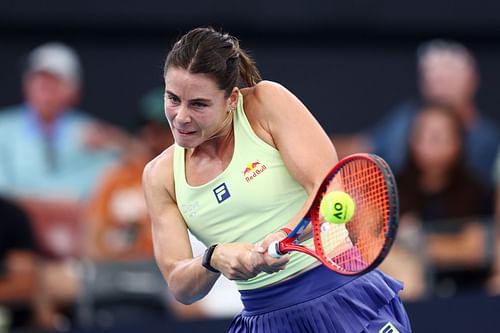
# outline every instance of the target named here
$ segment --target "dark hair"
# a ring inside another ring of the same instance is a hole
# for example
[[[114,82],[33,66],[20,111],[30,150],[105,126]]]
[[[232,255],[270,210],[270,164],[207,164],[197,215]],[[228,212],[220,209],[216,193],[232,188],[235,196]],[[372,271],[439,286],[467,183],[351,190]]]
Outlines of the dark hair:
[[[477,177],[466,165],[465,149],[464,145],[465,135],[465,129],[455,110],[448,105],[432,103],[424,105],[419,108],[419,113],[430,112],[436,112],[447,116],[453,124],[454,130],[460,143],[460,149],[457,158],[448,171],[449,179],[448,184],[441,190],[442,200],[439,212],[435,211],[430,203],[429,195],[424,193],[420,187],[420,182],[422,174],[411,151],[409,142],[407,143],[408,151],[408,155],[405,163],[397,178],[400,200],[400,209],[401,213],[406,213],[411,211],[420,213],[422,218],[426,219],[430,218],[434,219],[441,218],[456,218],[480,215],[485,212],[485,206],[481,202],[487,194]],[[413,123],[413,131],[415,126]],[[446,214],[441,216],[438,214]]]
[[[262,79],[255,64],[251,58],[244,50],[240,48],[238,39],[226,33],[219,32],[210,27],[208,28],[196,28],[183,35],[174,45],[172,49],[167,56],[164,67],[164,76],[170,67],[176,67],[185,69],[194,74],[206,74],[212,76],[220,88],[225,91],[226,96],[229,96],[234,87],[248,87],[253,86]]]

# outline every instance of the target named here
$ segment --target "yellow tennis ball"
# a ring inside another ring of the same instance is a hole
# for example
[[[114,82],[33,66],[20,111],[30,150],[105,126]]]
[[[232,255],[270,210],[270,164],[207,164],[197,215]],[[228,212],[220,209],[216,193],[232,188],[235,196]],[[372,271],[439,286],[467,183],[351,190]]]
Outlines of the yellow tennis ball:
[[[333,191],[326,194],[322,199],[320,205],[320,212],[324,219],[330,223],[341,224],[348,222],[352,217],[354,213],[355,209],[355,204],[353,200],[350,195],[342,191]]]

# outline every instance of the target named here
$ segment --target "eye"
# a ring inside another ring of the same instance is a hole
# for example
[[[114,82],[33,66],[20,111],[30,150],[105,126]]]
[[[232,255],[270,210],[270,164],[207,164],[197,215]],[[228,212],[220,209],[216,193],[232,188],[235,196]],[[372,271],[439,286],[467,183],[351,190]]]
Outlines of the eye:
[[[201,109],[207,107],[207,104],[206,104],[202,102],[194,102],[193,101],[192,106],[197,109]]]
[[[176,96],[170,95],[167,96],[168,101],[172,104],[178,104],[180,103],[180,99]]]

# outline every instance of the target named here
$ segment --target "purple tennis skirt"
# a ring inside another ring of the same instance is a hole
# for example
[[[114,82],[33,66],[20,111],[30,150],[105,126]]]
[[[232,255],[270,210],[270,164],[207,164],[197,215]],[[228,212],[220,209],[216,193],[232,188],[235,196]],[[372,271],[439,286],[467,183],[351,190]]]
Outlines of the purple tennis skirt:
[[[321,265],[296,277],[274,286],[247,291],[240,291],[244,309],[241,313],[234,318],[229,329],[229,333],[268,333],[272,332],[287,333],[345,333],[376,332],[390,333],[402,332],[412,332],[408,317],[398,295],[399,291],[403,288],[402,284],[379,271],[375,270],[358,277],[351,277],[338,274]]]

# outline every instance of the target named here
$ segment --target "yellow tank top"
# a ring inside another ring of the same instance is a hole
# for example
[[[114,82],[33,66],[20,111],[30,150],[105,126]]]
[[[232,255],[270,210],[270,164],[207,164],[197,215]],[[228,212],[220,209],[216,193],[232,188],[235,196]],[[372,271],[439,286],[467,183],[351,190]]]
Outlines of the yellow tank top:
[[[264,142],[255,134],[248,121],[243,108],[243,96],[240,94],[236,110],[233,114],[234,142],[234,153],[228,167],[219,175],[204,185],[194,187],[187,184],[185,174],[185,149],[176,145],[174,152],[174,176],[177,205],[191,232],[207,246],[217,243],[258,243],[267,235],[278,230],[287,224],[301,208],[307,199],[307,194],[301,185],[290,175],[278,150]],[[251,279],[244,281],[237,281],[238,289],[245,290],[260,288],[277,282],[311,265],[315,260],[309,256],[294,251],[285,270],[272,274],[262,273]]]

